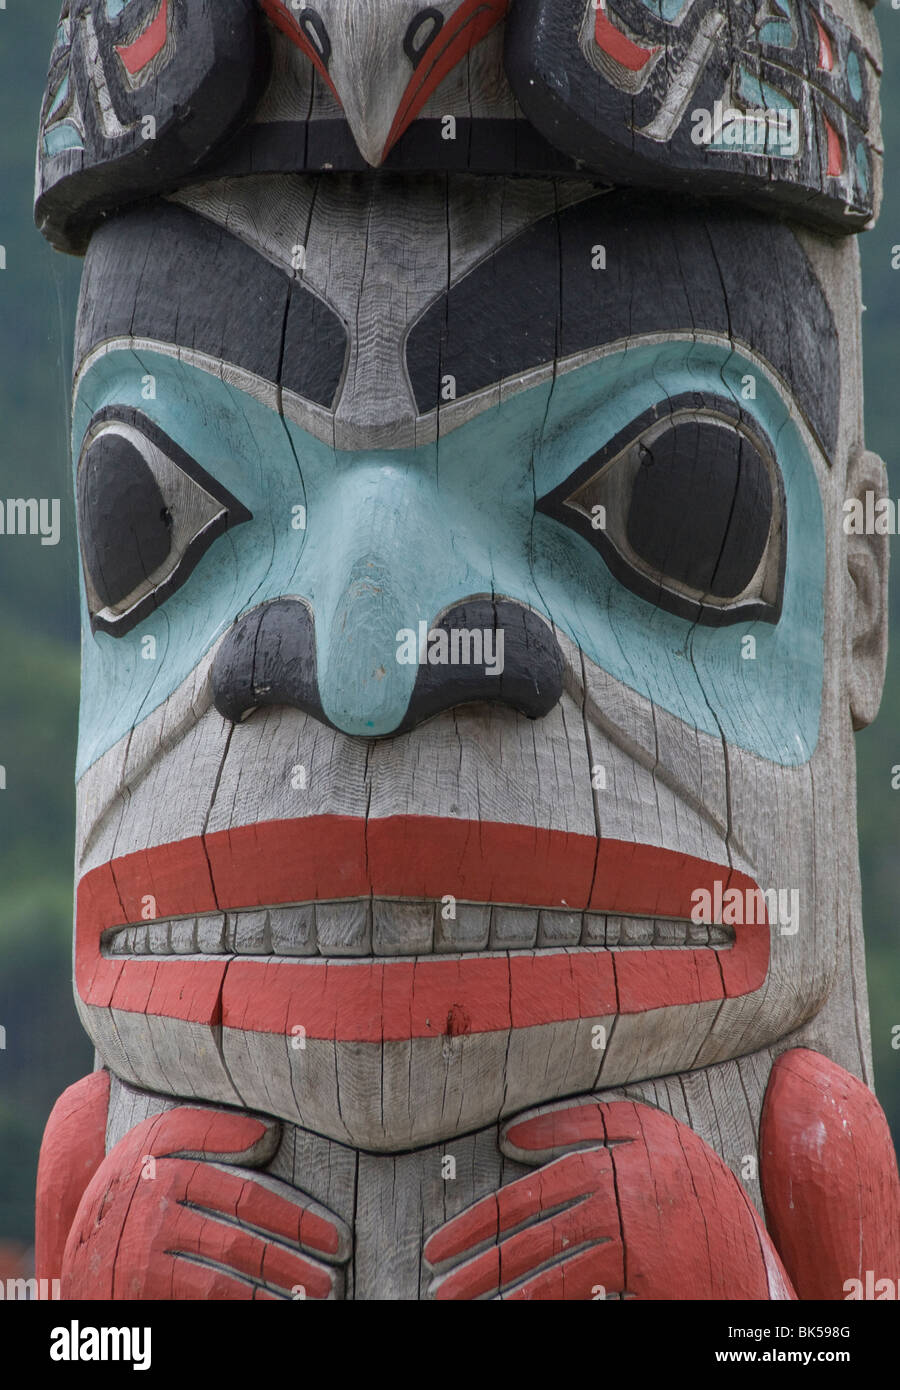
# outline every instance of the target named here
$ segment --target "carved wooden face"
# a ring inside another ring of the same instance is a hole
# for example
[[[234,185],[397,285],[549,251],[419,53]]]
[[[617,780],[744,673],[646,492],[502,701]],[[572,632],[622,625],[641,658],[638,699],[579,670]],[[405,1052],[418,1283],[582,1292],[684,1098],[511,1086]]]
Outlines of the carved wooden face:
[[[85,628],[80,742],[77,990],[87,1031],[118,1074],[154,1090],[245,1104],[369,1148],[401,1148],[473,1129],[543,1100],[697,1067],[752,1051],[792,1031],[827,995],[852,890],[834,864],[847,792],[839,750],[847,725],[842,633],[824,617],[846,601],[837,543],[852,426],[842,402],[842,359],[854,352],[853,303],[839,323],[795,232],[753,214],[675,206],[570,182],[325,175],[226,180],[111,220],[90,243],[79,322],[73,437],[84,574]],[[852,251],[806,235],[818,262],[848,268]]]

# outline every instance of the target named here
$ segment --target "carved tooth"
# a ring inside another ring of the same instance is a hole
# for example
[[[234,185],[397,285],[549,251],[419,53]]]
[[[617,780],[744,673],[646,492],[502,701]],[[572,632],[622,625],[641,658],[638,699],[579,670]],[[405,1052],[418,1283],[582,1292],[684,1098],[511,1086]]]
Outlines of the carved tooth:
[[[583,917],[583,927],[581,939],[582,944],[587,945],[602,946],[606,944],[607,918],[605,914],[585,913]]]
[[[271,954],[271,939],[269,935],[269,915],[266,909],[244,911],[234,914],[234,949],[238,954],[261,955]]]
[[[654,945],[684,945],[686,938],[686,923],[672,919],[660,919],[655,922],[654,933]]]
[[[186,918],[175,921],[170,924],[170,949],[173,954],[193,954],[196,949],[196,918]]]
[[[371,901],[366,899],[316,904],[316,930],[319,954],[325,956],[361,956],[371,954]]]
[[[311,903],[297,906],[273,908],[269,912],[269,926],[273,953],[277,955],[293,955],[304,956],[316,954],[317,949],[315,923],[315,905]]]
[[[197,948],[200,953],[209,954],[222,954],[226,953],[225,934],[225,918],[223,914],[216,913],[202,916],[198,918],[197,927]]]
[[[538,920],[540,913],[534,908],[494,906],[491,911],[490,947],[498,950],[534,947],[538,939]]]
[[[625,919],[619,916],[606,915],[606,946],[613,946],[618,945],[620,941],[622,925]]]
[[[150,946],[147,940],[147,927],[145,922],[141,922],[135,929],[135,955],[150,955]]]
[[[457,902],[455,910],[456,916],[454,920],[445,920],[442,915],[441,904],[436,907],[434,950],[440,952],[482,951],[488,946],[491,912],[490,905]]]
[[[565,912],[554,910],[545,910],[540,912],[537,946],[574,945],[580,942],[582,931],[582,914],[578,912]]]
[[[727,927],[721,924],[709,924],[708,931],[710,945],[716,945],[729,944],[733,939],[732,931]]]
[[[654,923],[652,919],[631,917],[622,917],[619,936],[619,944],[625,946],[650,946],[653,941]]]
[[[709,929],[707,924],[691,922],[686,922],[686,940],[689,945],[696,945],[705,946],[709,945]]]
[[[433,902],[411,903],[388,901],[375,901],[373,905],[373,951],[376,956],[402,956],[428,954],[432,952],[435,910],[436,906]]]
[[[153,921],[148,924],[147,935],[147,950],[153,955],[166,955],[171,954],[169,936],[170,925],[168,921]]]

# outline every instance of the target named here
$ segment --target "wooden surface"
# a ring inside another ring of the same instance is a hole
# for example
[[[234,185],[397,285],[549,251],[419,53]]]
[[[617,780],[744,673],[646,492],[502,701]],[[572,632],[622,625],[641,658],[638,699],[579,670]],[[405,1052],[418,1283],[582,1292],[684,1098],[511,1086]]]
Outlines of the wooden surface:
[[[807,0],[768,12],[695,0],[657,10],[640,0],[614,0],[612,7],[585,0],[446,0],[425,8],[413,0],[322,0],[317,9],[276,0],[183,3],[146,0],[113,13],[99,0],[66,4],[51,59],[38,148],[37,222],[58,248],[80,254],[106,213],[201,177],[389,167],[406,173],[442,170],[539,175],[587,171],[605,181],[741,199],[843,235],[861,229],[877,214],[881,179],[876,90],[881,62],[876,30],[863,5]],[[762,137],[740,124],[746,113],[784,112],[797,123],[791,146],[783,148],[780,129],[768,124]],[[697,143],[696,111],[714,115],[739,112],[735,133]]]
[[[783,1055],[774,1066],[767,1090],[760,1128],[762,1187],[768,1224],[801,1298],[838,1301],[850,1297],[896,1297],[900,1254],[900,1184],[895,1153],[883,1113],[868,1088],[816,1052],[798,1048]]]
[[[65,1296],[122,1299],[734,1299],[837,1298],[856,1272],[896,1279],[897,1173],[871,1083],[856,837],[853,733],[876,715],[885,662],[886,538],[843,535],[843,501],[884,484],[882,462],[863,448],[857,229],[878,205],[877,37],[863,8],[801,5],[787,35],[773,11],[747,37],[739,9],[715,58],[680,71],[714,11],[697,0],[675,22],[632,0],[420,5],[404,0],[261,8],[136,4],[116,15],[79,0],[54,56],[41,140],[66,123],[63,71],[109,126],[98,61],[157,108],[156,155],[137,163],[133,135],[43,157],[37,212],[56,245],[87,251],[76,340],[73,445],[83,558],[83,676],[78,775],[76,1002],[99,1063],[51,1116],[41,1170],[40,1272],[61,1271]],[[679,104],[716,96],[741,64],[805,103],[810,120],[795,163],[688,147]],[[624,113],[670,126],[622,134]],[[865,149],[845,168],[855,122]]]
[[[65,1245],[85,1190],[105,1156],[106,1126],[110,1095],[110,1075],[104,1071],[96,1071],[66,1089],[55,1105],[47,1123],[41,1149],[36,1188],[35,1270],[39,1279],[61,1279]]]

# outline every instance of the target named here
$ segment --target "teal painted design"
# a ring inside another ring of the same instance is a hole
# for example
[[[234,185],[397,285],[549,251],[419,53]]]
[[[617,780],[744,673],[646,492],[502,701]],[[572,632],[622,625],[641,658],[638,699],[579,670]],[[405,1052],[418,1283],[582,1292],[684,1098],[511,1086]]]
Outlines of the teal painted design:
[[[846,71],[849,88],[854,100],[859,101],[862,96],[862,77],[857,53],[851,49],[848,55],[846,63]]]
[[[43,148],[46,155],[53,156],[67,149],[84,149],[83,139],[74,124],[70,121],[64,120],[45,133],[42,140]]]
[[[766,20],[760,27],[758,31],[758,36],[761,43],[775,47],[792,48],[796,41],[796,35],[793,17],[793,10],[790,0],[771,0],[772,7],[780,11],[784,18],[773,17]]]
[[[739,95],[753,107],[772,110],[791,111],[795,109],[786,94],[764,82],[756,75],[742,65],[739,68]]]
[[[690,0],[641,0],[641,2],[649,12],[667,22],[675,22],[688,4]]]
[[[119,16],[130,2],[130,0],[106,0],[106,11],[108,19],[113,19]]]
[[[510,398],[434,444],[414,449],[343,452],[330,449],[243,392],[198,369],[151,352],[116,351],[97,360],[81,383],[74,411],[73,441],[75,456],[93,413],[110,404],[135,406],[155,421],[253,513],[253,519],[216,540],[180,591],[123,639],[89,632],[85,612],[79,774],[172,693],[237,617],[270,598],[293,595],[309,600],[315,616],[320,693],[328,718],[352,735],[387,734],[400,724],[418,668],[398,663],[396,634],[474,594],[505,594],[550,617],[599,667],[696,728],[789,767],[808,761],[817,743],[823,671],[824,533],[816,472],[785,402],[749,358],[720,345],[676,342],[636,345]],[[740,398],[741,380],[748,372],[757,378],[757,399],[739,403],[777,443],[788,512],[788,549],[781,621],[704,629],[656,608],[620,586],[590,543],[533,505],[642,412],[669,396],[698,389]],[[157,377],[157,400],[143,401],[140,380],[150,371]],[[756,639],[756,660],[741,659],[743,635]],[[306,507],[306,531],[293,530],[294,507]],[[142,658],[143,638],[156,638],[155,660]]]
[[[742,65],[738,70],[738,96],[749,108],[748,112],[734,111],[741,124],[733,121],[727,123],[720,134],[708,143],[710,149],[723,151],[740,150],[748,154],[793,157],[799,152],[799,113],[785,94],[763,82]],[[769,122],[762,119],[762,112],[780,113],[781,122],[773,115]],[[758,114],[759,120],[752,119]]]
[[[68,97],[69,87],[69,79],[68,74],[66,74],[51,103],[47,113],[48,120],[62,107]]]

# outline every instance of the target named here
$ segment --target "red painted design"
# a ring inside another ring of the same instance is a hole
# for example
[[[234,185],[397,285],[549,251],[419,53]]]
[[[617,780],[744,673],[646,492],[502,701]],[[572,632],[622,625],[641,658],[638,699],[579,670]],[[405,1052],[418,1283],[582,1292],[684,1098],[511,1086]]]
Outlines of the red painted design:
[[[267,1156],[262,1147],[271,1127],[255,1117],[203,1108],[180,1107],[137,1124],[103,1160],[79,1204],[66,1245],[62,1271],[62,1296],[66,1299],[134,1299],[147,1300],[252,1299],[259,1296],[289,1298],[294,1287],[303,1284],[308,1298],[325,1299],[334,1292],[336,1271],[321,1262],[347,1258],[346,1239],[326,1215],[308,1208],[300,1194],[280,1183],[278,1192],[255,1182],[252,1170],[226,1171],[212,1164],[255,1165]],[[216,1269],[192,1263],[190,1256],[225,1267]],[[260,1290],[259,1280],[272,1287]]]
[[[161,0],[157,14],[137,39],[128,45],[116,45],[116,50],[125,67],[131,76],[135,76],[152,61],[165,45],[168,33],[168,0]]]
[[[296,12],[291,9],[288,0],[259,0],[262,9],[280,31],[288,36],[295,44],[311,61],[336,98],[340,100],[339,95],[317,48],[309,40],[299,24]]]
[[[843,170],[843,160],[842,143],[840,137],[827,119],[823,115],[827,142],[827,167],[826,172],[828,177],[839,177]]]
[[[430,45],[422,55],[398,108],[382,153],[383,160],[443,80],[474,47],[505,17],[509,7],[509,0],[466,0],[445,21]]]
[[[535,1173],[514,1181],[455,1217],[427,1241],[424,1254],[438,1274],[432,1291],[439,1300],[470,1300],[486,1296],[506,1299],[593,1300],[600,1285],[609,1294],[645,1300],[762,1300],[793,1295],[780,1262],[745,1191],[722,1160],[689,1128],[664,1113],[638,1103],[619,1101],[552,1108],[505,1128],[500,1147],[519,1162],[537,1164]]]
[[[829,35],[815,15],[813,16],[818,33],[819,43],[817,59],[817,64],[820,70],[831,72],[834,67],[833,49]]]
[[[658,46],[645,48],[630,39],[614,26],[605,10],[601,8],[596,11],[595,43],[622,67],[632,72],[640,72],[658,50]]]
[[[875,1096],[862,1082],[824,1056],[809,1049],[794,1049],[781,1056],[773,1067],[764,1102],[760,1132],[761,1180],[768,1226],[800,1298],[807,1300],[846,1300],[846,1281],[859,1278],[865,1287],[867,1270],[872,1272],[872,1280],[891,1279],[895,1299],[900,1279],[900,1182],[894,1150],[885,1116]]]
[[[451,884],[458,899],[689,918],[692,891],[721,883],[744,890],[756,887],[749,877],[720,865],[659,847],[509,824],[401,816],[374,819],[327,815],[253,825],[168,844],[122,857],[88,872],[79,882],[76,940],[76,983],[85,1004],[278,1034],[300,1007],[310,1037],[362,1041],[443,1035],[452,1016],[455,1031],[490,1032],[582,1017],[596,1017],[744,995],[762,986],[769,963],[769,926],[739,925],[730,950],[566,951],[424,958],[417,961],[348,959],[341,962],[265,960],[105,959],[99,950],[102,931],[140,920],[147,895],[155,899],[157,917],[374,894],[402,898],[441,898]]]
[[[53,1280],[61,1277],[65,1244],[84,1192],[104,1158],[110,1079],[107,1071],[96,1071],[67,1088],[56,1102],[45,1127],[39,1159],[36,1188],[35,1271],[38,1280]]]

